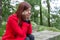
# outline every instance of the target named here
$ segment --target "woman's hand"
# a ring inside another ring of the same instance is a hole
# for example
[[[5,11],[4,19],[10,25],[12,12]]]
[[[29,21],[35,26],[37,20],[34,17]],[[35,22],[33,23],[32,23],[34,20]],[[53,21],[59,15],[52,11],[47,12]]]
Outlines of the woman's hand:
[[[21,14],[23,15],[23,19],[26,20],[30,20],[31,14],[29,12],[25,11]]]

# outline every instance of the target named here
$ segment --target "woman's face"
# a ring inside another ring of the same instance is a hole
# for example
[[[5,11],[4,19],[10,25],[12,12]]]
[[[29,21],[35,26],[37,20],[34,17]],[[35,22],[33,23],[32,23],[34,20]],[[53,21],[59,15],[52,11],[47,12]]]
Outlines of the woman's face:
[[[29,8],[22,13],[22,14],[24,17],[25,18],[23,19],[30,20],[31,14],[31,8]]]

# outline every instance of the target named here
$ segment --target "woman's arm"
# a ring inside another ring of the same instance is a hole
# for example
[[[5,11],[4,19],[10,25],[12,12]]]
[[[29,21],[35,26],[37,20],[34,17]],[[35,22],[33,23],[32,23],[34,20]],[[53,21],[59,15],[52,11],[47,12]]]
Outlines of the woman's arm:
[[[19,25],[18,26],[18,22],[15,22],[17,21],[12,18],[9,18],[8,22],[11,27],[18,35],[23,36],[25,35],[25,29],[28,25],[25,21],[22,26],[23,27],[25,27],[21,29]]]
[[[25,22],[29,24],[27,32],[27,36],[28,35],[32,33],[32,25],[30,20],[24,20]]]
[[[32,24],[30,23],[28,28],[27,35],[28,35],[32,33]]]

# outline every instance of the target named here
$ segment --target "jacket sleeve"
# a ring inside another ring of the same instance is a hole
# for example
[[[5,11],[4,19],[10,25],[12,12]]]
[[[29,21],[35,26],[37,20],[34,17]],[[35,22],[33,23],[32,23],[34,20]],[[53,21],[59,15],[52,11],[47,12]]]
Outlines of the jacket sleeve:
[[[31,34],[32,32],[32,24],[30,24],[28,28],[27,35]]]
[[[8,23],[9,21],[9,24],[12,28],[14,31],[16,33],[21,36],[24,36],[25,35],[25,31],[26,29],[25,28],[29,25],[25,22],[26,23],[23,23],[22,27],[25,27],[21,29],[19,25],[18,26],[18,22],[16,22],[13,18],[9,18]]]

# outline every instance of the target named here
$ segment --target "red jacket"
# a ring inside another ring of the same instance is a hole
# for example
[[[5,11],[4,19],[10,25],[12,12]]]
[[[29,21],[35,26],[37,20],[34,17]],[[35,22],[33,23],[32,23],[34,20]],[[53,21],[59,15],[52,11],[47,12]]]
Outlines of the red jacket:
[[[18,19],[16,15],[17,14],[12,14],[14,15],[10,15],[8,18],[6,26],[6,31],[4,35],[2,36],[2,40],[25,40],[26,36],[26,34],[31,34],[32,32],[32,28],[31,24],[29,24],[26,22],[22,22],[22,26],[19,26],[18,23]]]

